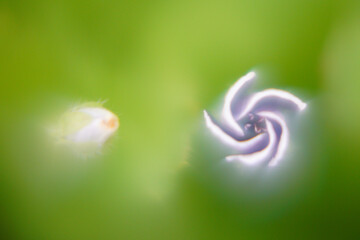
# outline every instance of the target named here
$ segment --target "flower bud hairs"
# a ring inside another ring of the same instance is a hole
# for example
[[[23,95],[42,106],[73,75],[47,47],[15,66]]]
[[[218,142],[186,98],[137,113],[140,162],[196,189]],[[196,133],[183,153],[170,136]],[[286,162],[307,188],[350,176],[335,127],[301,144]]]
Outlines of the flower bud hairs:
[[[91,102],[86,103],[75,106],[63,113],[58,122],[50,131],[52,137],[57,145],[65,146],[67,148],[73,151],[78,156],[86,158],[100,153],[108,139],[116,132],[119,126],[119,119],[114,113],[103,107],[103,103]]]
[[[226,161],[239,161],[248,165],[252,165],[264,163],[271,167],[276,166],[281,159],[283,158],[289,144],[290,136],[288,126],[283,115],[279,112],[284,108],[278,106],[285,106],[295,112],[301,112],[306,108],[307,104],[292,94],[283,90],[273,89],[268,89],[253,94],[247,95],[245,91],[249,84],[256,76],[255,72],[250,72],[239,79],[229,90],[225,96],[222,112],[222,125],[215,123],[211,116],[204,109],[204,116],[206,125],[216,138],[233,149],[237,153],[226,156]]]

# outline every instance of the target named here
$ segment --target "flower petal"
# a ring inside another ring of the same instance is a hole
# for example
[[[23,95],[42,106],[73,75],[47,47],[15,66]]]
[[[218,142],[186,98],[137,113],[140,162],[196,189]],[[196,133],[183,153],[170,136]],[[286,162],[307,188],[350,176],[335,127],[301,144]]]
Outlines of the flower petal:
[[[204,110],[204,117],[206,122],[206,126],[210,129],[212,133],[220,139],[223,143],[235,148],[240,151],[243,151],[254,147],[258,145],[265,140],[266,140],[266,134],[262,133],[263,134],[259,134],[252,138],[246,140],[240,141],[236,139],[227,133],[220,127],[216,124],[213,121],[207,112],[207,111]]]
[[[268,133],[269,141],[267,146],[263,149],[259,151],[249,154],[244,154],[230,155],[226,157],[227,162],[228,161],[239,161],[248,165],[254,165],[259,163],[271,157],[271,155],[273,152],[276,145],[276,133],[274,128],[271,122],[267,120],[265,120]]]
[[[247,115],[258,103],[266,98],[279,98],[283,100],[288,101],[294,104],[301,111],[305,109],[307,105],[306,103],[305,103],[300,99],[294,95],[286,91],[275,89],[269,89],[256,93],[250,98],[246,104],[246,108],[242,110],[235,119],[239,120],[240,119]]]
[[[249,72],[249,73],[242,77],[230,88],[225,97],[223,109],[222,114],[222,116],[224,120],[228,125],[233,130],[238,134],[241,136],[244,136],[244,132],[240,125],[237,122],[234,117],[232,110],[232,106],[233,100],[238,93],[241,88],[248,82],[254,79],[256,75],[255,76],[255,72]]]
[[[273,166],[277,165],[278,161],[282,159],[283,157],[289,142],[289,130],[285,121],[282,117],[277,114],[273,112],[272,112],[265,111],[257,113],[257,114],[268,119],[275,121],[279,124],[281,128],[281,132],[279,137],[278,144],[276,152],[274,156],[269,163],[269,166]]]

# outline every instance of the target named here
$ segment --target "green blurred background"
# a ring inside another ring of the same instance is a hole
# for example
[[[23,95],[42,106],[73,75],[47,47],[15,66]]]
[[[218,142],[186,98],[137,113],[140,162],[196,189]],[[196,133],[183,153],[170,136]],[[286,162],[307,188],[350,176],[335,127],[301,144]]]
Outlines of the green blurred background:
[[[356,239],[360,237],[360,161],[360,44],[360,1],[313,0],[161,1],[131,1],[95,0],[81,1],[1,0],[0,5],[0,221],[1,239]],[[265,73],[257,85],[259,89],[267,87],[294,89],[310,106],[294,144],[294,154],[277,170],[252,169],[222,162],[223,153],[215,148],[203,131],[202,110],[213,108],[229,86],[239,77],[256,66]],[[46,119],[76,103],[109,99],[105,106],[119,115],[121,124],[116,138],[112,140],[103,155],[87,161],[73,159],[52,153],[40,134]]]

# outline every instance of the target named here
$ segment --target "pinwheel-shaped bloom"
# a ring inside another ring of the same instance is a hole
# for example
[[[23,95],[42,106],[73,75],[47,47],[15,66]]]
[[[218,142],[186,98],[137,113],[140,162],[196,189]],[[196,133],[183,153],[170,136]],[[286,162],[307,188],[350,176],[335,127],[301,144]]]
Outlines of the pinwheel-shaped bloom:
[[[225,96],[222,112],[222,125],[215,123],[211,116],[204,109],[204,115],[207,127],[221,141],[236,151],[236,154],[227,156],[225,160],[232,161],[236,160],[249,165],[265,162],[270,166],[275,166],[283,157],[289,142],[289,130],[285,119],[280,112],[287,108],[294,111],[301,111],[305,109],[307,105],[297,97],[290,93],[282,90],[274,89],[268,89],[252,94],[246,94],[246,90],[249,84],[255,77],[255,72],[250,72],[239,79],[229,90]]]

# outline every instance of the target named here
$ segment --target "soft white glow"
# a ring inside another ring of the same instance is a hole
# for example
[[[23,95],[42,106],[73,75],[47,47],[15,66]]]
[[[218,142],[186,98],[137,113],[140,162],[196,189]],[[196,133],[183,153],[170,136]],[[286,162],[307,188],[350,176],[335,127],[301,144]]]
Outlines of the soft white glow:
[[[289,141],[289,130],[286,123],[284,119],[277,114],[276,114],[272,112],[265,111],[263,112],[256,113],[259,115],[268,119],[270,119],[276,121],[280,126],[282,131],[281,134],[276,152],[276,153],[269,163],[269,166],[273,166],[277,165],[278,161],[282,159],[287,148]]]
[[[252,110],[256,105],[257,104],[265,98],[272,97],[279,98],[294,103],[301,111],[305,109],[307,105],[307,104],[294,95],[288,92],[282,90],[274,89],[268,89],[254,94],[246,104],[245,108],[239,115],[236,119],[240,119],[242,118]]]
[[[105,143],[108,138],[117,130],[119,125],[119,121],[116,115],[104,108],[92,107],[88,107],[84,108],[80,108],[73,111],[74,112],[79,112],[87,114],[91,117],[91,121],[85,125],[80,129],[64,137],[69,141],[77,143],[85,143],[89,142],[98,144],[100,146]]]
[[[87,114],[94,118],[109,118],[113,117],[114,114],[108,110],[104,108],[96,107],[85,107],[77,109],[74,111],[82,112]]]
[[[222,115],[223,118],[230,128],[231,127],[237,133],[241,136],[243,136],[244,132],[240,125],[237,123],[231,110],[232,102],[234,98],[239,91],[248,81],[252,80],[255,76],[255,72],[249,72],[249,73],[242,77],[230,88],[225,97]]]
[[[274,150],[274,148],[276,144],[276,134],[273,126],[272,123],[267,120],[265,120],[268,133],[269,141],[267,146],[263,149],[259,151],[249,154],[240,154],[227,156],[226,159],[228,161],[239,161],[248,165],[254,165],[259,163],[269,158]]]
[[[238,150],[243,150],[248,149],[255,146],[261,142],[266,138],[266,134],[262,133],[263,134],[259,134],[252,138],[243,141],[239,141],[232,137],[216,124],[213,121],[207,112],[207,111],[204,110],[204,116],[206,124],[206,125],[216,137],[218,137],[223,143],[235,148]]]

